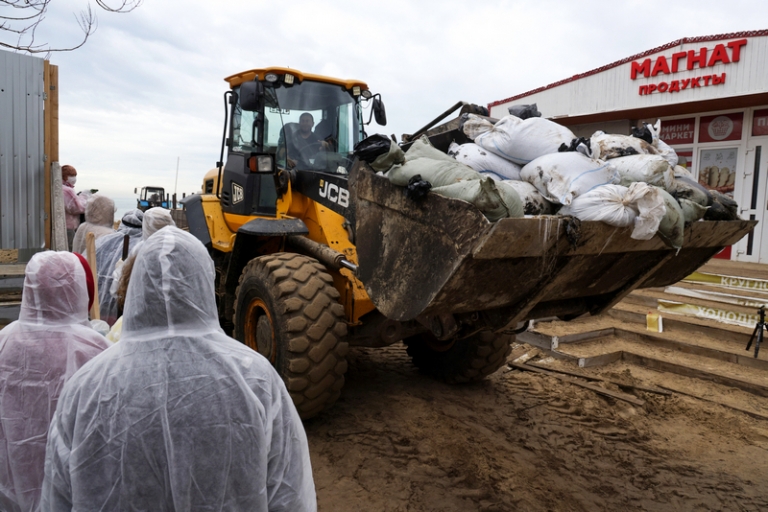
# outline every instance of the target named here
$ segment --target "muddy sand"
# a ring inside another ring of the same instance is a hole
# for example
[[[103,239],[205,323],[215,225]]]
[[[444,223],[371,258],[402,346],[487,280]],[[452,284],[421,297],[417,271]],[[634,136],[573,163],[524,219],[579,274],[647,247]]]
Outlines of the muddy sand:
[[[466,386],[449,386],[420,375],[411,363],[401,344],[385,349],[352,349],[347,382],[341,400],[326,413],[306,423],[320,511],[609,511],[656,510],[667,511],[740,510],[768,510],[768,422],[712,403],[681,395],[665,396],[635,391],[646,403],[641,407],[606,397],[546,375],[503,369],[482,383]],[[651,371],[620,363],[592,371],[636,382],[647,380]],[[703,396],[713,394],[717,385],[671,375]],[[762,402],[757,407],[768,407],[768,398],[750,397]],[[517,347],[512,357],[528,348]]]

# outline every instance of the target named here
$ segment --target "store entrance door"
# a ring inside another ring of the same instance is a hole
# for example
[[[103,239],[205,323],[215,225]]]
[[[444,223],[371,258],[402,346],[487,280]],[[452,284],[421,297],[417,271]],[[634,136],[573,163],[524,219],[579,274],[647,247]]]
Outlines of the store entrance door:
[[[740,195],[739,206],[740,216],[745,219],[758,220],[759,223],[751,234],[741,240],[736,246],[736,260],[741,261],[760,263],[768,263],[768,137],[752,137],[749,141],[744,169],[742,174],[743,184]]]

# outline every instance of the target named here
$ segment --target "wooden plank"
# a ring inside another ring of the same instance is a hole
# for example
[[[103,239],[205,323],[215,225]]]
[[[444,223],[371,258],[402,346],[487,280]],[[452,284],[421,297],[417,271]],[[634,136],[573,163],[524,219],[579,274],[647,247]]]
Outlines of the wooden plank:
[[[526,362],[527,365],[554,372],[581,378],[588,380],[605,382],[613,384],[623,388],[629,388],[664,395],[670,395],[672,394],[668,391],[636,384],[632,384],[599,376],[588,375],[578,372],[561,369],[550,368],[542,365],[531,362]]]
[[[515,335],[516,341],[524,343],[547,350],[552,350],[552,337],[550,336],[535,332],[525,331]]]
[[[614,327],[595,331],[591,331],[562,336],[552,336],[552,347],[556,349],[561,344],[585,342],[592,341],[597,339],[614,335]]]
[[[622,360],[622,351],[612,352],[596,356],[580,358],[578,360],[578,366],[584,368],[603,366]]]
[[[52,223],[51,192],[51,126],[52,122],[51,109],[51,77],[50,62],[45,59],[43,76],[44,80],[44,118],[43,122],[44,128],[44,153],[45,157],[44,164],[44,230],[45,248],[51,249],[51,227]]]
[[[734,329],[745,329],[734,326],[731,328],[722,328],[671,318],[665,315],[663,322],[665,329],[672,330],[694,331],[710,337],[721,339],[729,339],[745,346],[751,335]],[[615,308],[608,311],[608,315],[618,320],[639,324],[645,326],[646,324],[646,315],[644,314]],[[696,321],[716,323],[713,321],[695,319]],[[694,321],[694,316],[690,318]]]
[[[508,363],[508,365],[516,369],[535,372],[550,376],[558,379],[593,391],[610,397],[628,402],[638,406],[643,406],[646,402],[632,395],[606,389],[596,385],[579,381],[573,378],[536,367],[525,364]]]
[[[758,384],[733,378],[727,377],[697,369],[651,358],[631,353],[624,351],[622,358],[625,362],[642,366],[658,371],[662,371],[713,382],[724,385],[737,388],[759,396],[768,397],[768,388]]]
[[[668,349],[677,351],[688,354],[696,355],[753,368],[764,370],[768,370],[768,361],[754,358],[746,352],[742,355],[716,349],[709,348],[668,339],[658,336],[650,334],[636,332],[622,329],[616,329],[616,334],[624,339],[646,343]]]
[[[691,393],[679,390],[665,385],[660,386],[672,392],[687,396],[719,405],[728,408],[732,409],[758,419],[768,420],[768,415],[749,410],[730,404],[711,399]]]
[[[94,299],[90,311],[90,318],[93,320],[100,320],[100,307],[98,289],[98,284],[97,265],[95,243],[95,234],[89,231],[86,235],[86,247],[87,259],[92,273],[94,284]]]

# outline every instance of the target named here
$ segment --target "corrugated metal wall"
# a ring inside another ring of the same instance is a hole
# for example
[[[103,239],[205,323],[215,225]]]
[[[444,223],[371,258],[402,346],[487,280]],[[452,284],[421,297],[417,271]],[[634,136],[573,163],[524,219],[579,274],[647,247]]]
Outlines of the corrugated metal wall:
[[[0,51],[0,249],[18,249],[25,252],[32,252],[43,247],[45,241],[44,222],[44,114],[44,59]]]

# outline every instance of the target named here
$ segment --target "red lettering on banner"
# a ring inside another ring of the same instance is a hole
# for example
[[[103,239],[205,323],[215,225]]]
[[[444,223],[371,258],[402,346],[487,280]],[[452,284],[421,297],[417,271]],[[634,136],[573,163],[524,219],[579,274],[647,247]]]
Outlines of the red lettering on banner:
[[[650,94],[654,92],[657,88],[657,85],[653,84],[650,84],[646,87],[648,87],[648,94]]]
[[[670,93],[675,92],[679,92],[680,90],[680,84],[678,80],[675,80],[671,82],[669,90]]]
[[[724,64],[729,64],[730,62],[726,48],[723,44],[717,44],[714,49],[708,63],[708,67],[714,67],[718,62],[722,62]]]
[[[658,86],[658,91],[664,93],[662,92],[667,92],[669,85],[667,82],[661,82]]]
[[[639,95],[645,95],[649,94],[648,91],[648,87],[647,85],[643,85],[639,87]]]
[[[691,88],[700,87],[701,87],[700,82],[699,84],[700,77],[696,77],[691,79]]]
[[[672,55],[672,67],[671,69],[673,73],[678,72],[679,64],[679,60],[684,58],[687,56],[687,52],[679,52]]]
[[[698,56],[695,56],[695,51],[693,50],[688,51],[687,60],[687,70],[694,70],[694,64],[698,63],[700,68],[705,68],[707,64],[707,48],[701,48]]]
[[[657,60],[655,64],[651,73],[652,76],[655,76],[660,73],[670,74],[670,72],[667,61],[666,57],[660,56]]]
[[[747,45],[747,39],[739,39],[741,40],[731,41],[727,45],[732,51],[731,62],[739,62],[740,58],[740,51],[741,47]]]
[[[724,84],[725,82],[726,77],[726,73],[722,73],[719,77],[716,75],[712,75],[712,85],[717,85]]]
[[[642,73],[646,77],[650,77],[651,67],[651,59],[646,59],[641,65],[636,62],[632,62],[631,77],[633,80],[637,78],[638,73]]]
[[[708,86],[709,84],[709,82],[712,77],[712,75],[707,75],[701,78],[704,80],[704,86]]]
[[[683,79],[682,82],[682,89],[686,89],[689,85],[691,81],[691,79]]]

